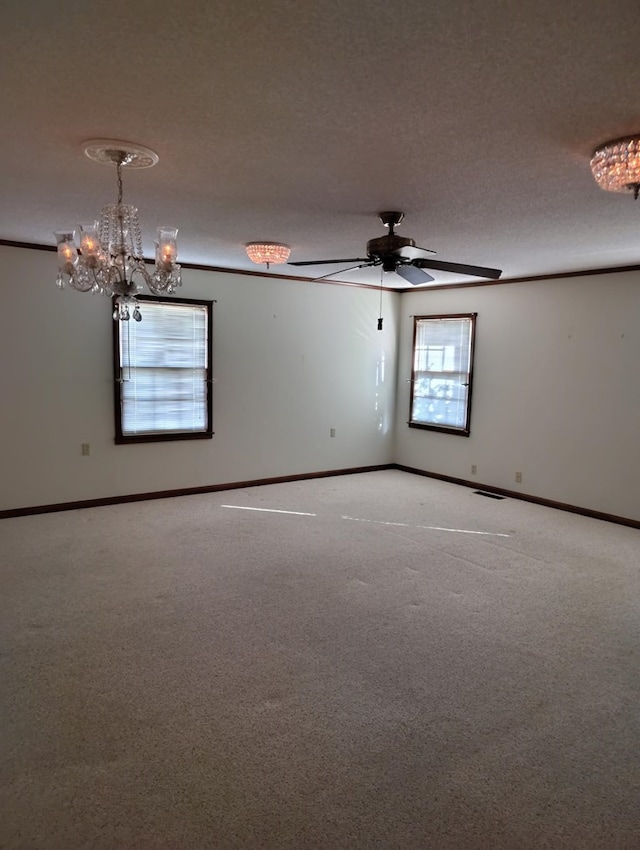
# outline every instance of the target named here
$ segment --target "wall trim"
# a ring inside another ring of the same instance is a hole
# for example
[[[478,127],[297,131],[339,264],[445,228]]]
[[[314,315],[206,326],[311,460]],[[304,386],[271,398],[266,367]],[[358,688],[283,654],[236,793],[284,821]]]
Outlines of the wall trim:
[[[0,519],[107,506],[117,504],[203,494],[227,490],[304,480],[396,469],[405,472],[444,481],[455,484],[545,506],[612,523],[640,529],[640,521],[505,489],[443,474],[419,469],[395,463],[314,472],[220,484],[125,495],[4,510],[0,511]]]
[[[204,494],[213,492],[303,480],[386,470],[395,468],[395,464],[383,464],[371,466],[331,470],[235,482],[133,494],[28,507],[4,510],[0,511],[0,519],[97,507],[140,501],[145,501],[183,496]]]
[[[238,275],[289,280],[296,282],[334,285],[358,288],[397,293],[403,291],[394,287],[382,286],[378,284],[358,283],[336,279],[316,279],[281,273],[276,274],[254,270],[230,268],[206,264],[184,262],[180,260],[181,269],[186,269],[220,273]],[[13,247],[28,250],[36,250],[50,252],[57,252],[57,246],[0,239],[0,246]],[[153,263],[152,259],[146,258],[144,262]]]
[[[394,468],[413,474],[436,479],[471,488],[475,490],[481,490],[520,500],[537,504],[555,509],[569,512],[592,518],[640,529],[640,520],[623,517],[569,504],[480,483],[442,474],[419,469],[399,464],[394,464]]]
[[[258,271],[221,267],[213,265],[184,262],[180,261],[181,268],[237,275],[244,275],[288,280],[300,282],[335,285],[376,290],[400,294],[440,290],[503,285],[599,275],[624,273],[632,271],[640,271],[640,264],[578,270],[529,276],[452,283],[416,288],[382,287],[377,284],[356,283],[337,279],[330,280],[326,279],[319,280],[311,278],[279,273],[275,274]],[[56,246],[0,239],[0,246],[55,252]]]

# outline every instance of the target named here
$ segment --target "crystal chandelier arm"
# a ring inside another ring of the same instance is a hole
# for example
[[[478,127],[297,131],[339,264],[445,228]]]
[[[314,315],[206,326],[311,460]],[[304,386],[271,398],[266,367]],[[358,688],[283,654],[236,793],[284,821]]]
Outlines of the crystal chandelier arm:
[[[147,285],[155,295],[170,294],[174,293],[176,288],[182,285],[181,274],[181,268],[179,264],[173,264],[170,270],[157,269],[152,278],[152,282]]]
[[[93,290],[95,287],[95,281],[92,271],[88,269],[83,265],[79,265],[78,267],[70,277],[69,282],[72,288],[76,289],[77,291],[86,292]]]
[[[148,288],[151,289],[152,281],[152,277],[146,267],[144,261],[138,261],[132,265],[131,270],[131,281],[133,285],[133,275],[140,274]]]
[[[64,288],[66,276],[70,286],[78,291],[86,292],[94,288],[94,284],[89,273],[78,252],[75,242],[75,231],[60,231],[55,233],[57,244],[59,263],[59,269],[56,281],[60,288]]]

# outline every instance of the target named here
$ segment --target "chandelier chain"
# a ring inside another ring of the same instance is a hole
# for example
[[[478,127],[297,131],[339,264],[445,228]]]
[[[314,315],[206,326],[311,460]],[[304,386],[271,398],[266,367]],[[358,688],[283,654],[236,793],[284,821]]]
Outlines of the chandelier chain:
[[[119,207],[122,203],[123,191],[122,168],[122,158],[119,158],[116,165],[117,173],[117,180],[118,192],[117,201]]]

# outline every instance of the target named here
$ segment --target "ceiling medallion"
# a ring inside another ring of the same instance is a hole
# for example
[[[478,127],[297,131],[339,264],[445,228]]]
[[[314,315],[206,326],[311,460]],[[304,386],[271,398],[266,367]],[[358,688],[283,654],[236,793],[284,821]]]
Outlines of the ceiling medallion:
[[[249,258],[256,264],[265,264],[268,269],[271,264],[279,264],[286,263],[290,254],[290,246],[281,243],[271,242],[251,242],[246,244],[246,252]]]
[[[155,270],[151,273],[146,267],[143,255],[141,231],[137,207],[122,204],[122,168],[142,169],[154,166],[159,158],[155,152],[147,148],[127,142],[100,139],[87,142],[82,146],[85,154],[94,161],[115,167],[117,178],[117,203],[103,206],[99,220],[79,226],[79,247],[75,244],[76,230],[56,231],[59,266],[56,282],[61,289],[68,283],[73,289],[83,292],[91,291],[116,298],[113,319],[141,321],[142,317],[136,296],[142,287],[134,277],[140,278],[154,295],[172,294],[181,283],[181,270],[177,262],[177,227],[159,227],[157,231]]]
[[[637,200],[640,191],[640,134],[611,141],[600,146],[595,150],[590,162],[593,175],[599,186],[606,191],[619,192],[631,191]]]

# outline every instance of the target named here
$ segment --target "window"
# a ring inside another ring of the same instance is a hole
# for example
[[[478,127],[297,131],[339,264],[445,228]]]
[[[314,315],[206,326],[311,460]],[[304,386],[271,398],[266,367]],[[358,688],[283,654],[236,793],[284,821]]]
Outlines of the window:
[[[411,408],[409,426],[440,431],[468,436],[470,432],[470,414],[473,354],[476,314],[429,316],[414,317],[413,364],[411,386]]]
[[[114,321],[114,355],[116,443],[141,442],[164,440],[212,438],[212,413],[210,372],[212,333],[212,302],[177,298],[168,300],[140,296],[142,321]]]

